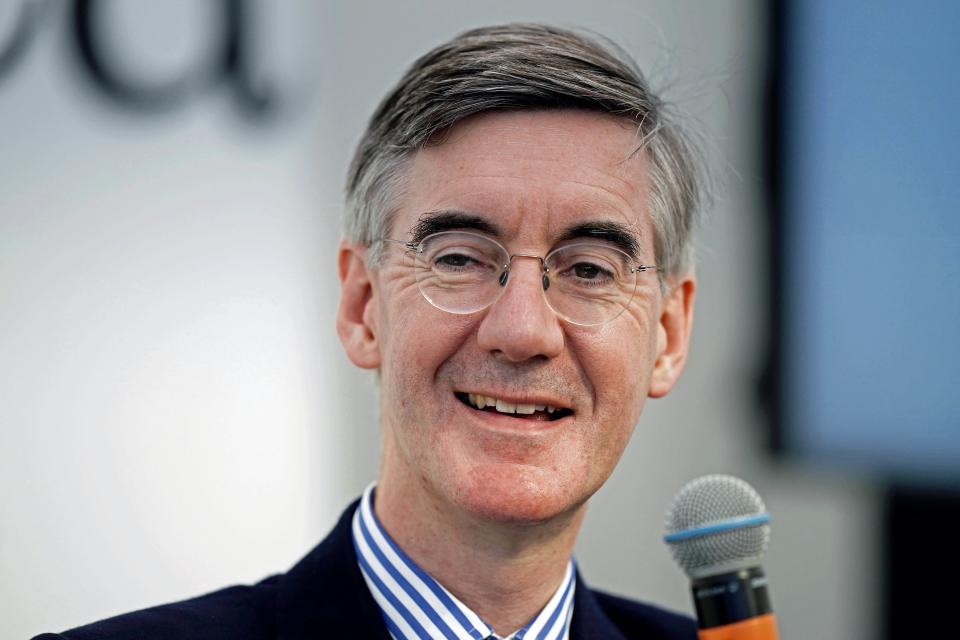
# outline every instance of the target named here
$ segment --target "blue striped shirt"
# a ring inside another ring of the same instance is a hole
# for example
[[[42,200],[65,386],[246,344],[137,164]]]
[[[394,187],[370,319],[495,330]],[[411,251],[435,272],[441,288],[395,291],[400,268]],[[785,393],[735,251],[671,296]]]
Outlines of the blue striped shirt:
[[[368,587],[380,609],[391,636],[396,640],[442,639],[447,640],[567,640],[573,609],[573,596],[575,585],[573,559],[569,562],[562,582],[541,612],[519,630],[502,639],[476,614],[412,561],[382,528],[373,510],[373,484],[366,489],[352,522],[353,541],[361,571]]]

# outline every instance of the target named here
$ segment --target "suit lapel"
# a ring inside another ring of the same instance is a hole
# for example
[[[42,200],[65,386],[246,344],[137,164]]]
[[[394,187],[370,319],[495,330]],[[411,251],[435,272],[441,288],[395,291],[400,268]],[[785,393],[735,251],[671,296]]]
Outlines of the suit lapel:
[[[277,627],[279,640],[316,640],[324,638],[361,638],[375,640],[391,640],[379,608],[373,599],[359,570],[351,535],[351,520],[359,500],[346,510],[333,530],[326,538],[284,576],[279,586],[277,608]]]
[[[570,640],[626,640],[625,636],[616,628],[600,607],[593,593],[583,581],[578,571],[576,586],[573,612],[569,636]]]
[[[338,637],[377,640],[390,640],[380,609],[373,599],[359,570],[351,535],[351,522],[358,500],[346,510],[331,533],[281,579],[277,599],[277,627],[279,640],[313,640]],[[627,640],[600,608],[595,596],[577,572],[576,578],[575,601],[569,640]]]

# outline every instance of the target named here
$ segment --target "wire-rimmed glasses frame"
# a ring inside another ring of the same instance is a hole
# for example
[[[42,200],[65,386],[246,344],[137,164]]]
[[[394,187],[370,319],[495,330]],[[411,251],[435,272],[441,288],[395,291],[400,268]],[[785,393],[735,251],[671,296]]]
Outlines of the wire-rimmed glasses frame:
[[[547,306],[563,320],[581,326],[596,326],[613,320],[627,308],[634,297],[641,275],[646,271],[657,270],[656,266],[636,262],[629,254],[607,243],[585,240],[563,244],[543,256],[524,253],[511,253],[497,241],[485,235],[470,231],[453,230],[434,233],[417,242],[383,238],[382,241],[401,245],[409,256],[420,293],[433,307],[455,314],[476,313],[493,305],[506,289],[514,258],[531,258],[540,261],[542,290]]]

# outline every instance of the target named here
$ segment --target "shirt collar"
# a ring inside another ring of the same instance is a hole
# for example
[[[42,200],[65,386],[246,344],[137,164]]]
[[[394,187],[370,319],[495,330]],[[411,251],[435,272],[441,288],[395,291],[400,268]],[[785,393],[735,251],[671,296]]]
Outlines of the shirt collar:
[[[413,562],[382,528],[373,510],[373,494],[375,485],[371,484],[366,490],[353,518],[352,526],[353,542],[362,574],[392,636],[398,640],[479,640],[497,637],[490,626],[432,577]],[[568,563],[563,580],[545,607],[532,620],[504,640],[567,640],[573,608],[575,581],[575,568],[572,558]]]

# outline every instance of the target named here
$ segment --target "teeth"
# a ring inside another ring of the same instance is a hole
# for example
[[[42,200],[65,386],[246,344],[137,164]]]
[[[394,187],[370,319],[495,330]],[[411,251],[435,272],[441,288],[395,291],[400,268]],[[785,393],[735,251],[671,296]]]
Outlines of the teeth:
[[[513,403],[492,397],[477,394],[469,393],[468,397],[470,404],[479,409],[483,409],[489,407],[495,407],[498,412],[509,414],[531,415],[536,411],[546,411],[552,414],[559,409],[551,405],[538,404]]]

